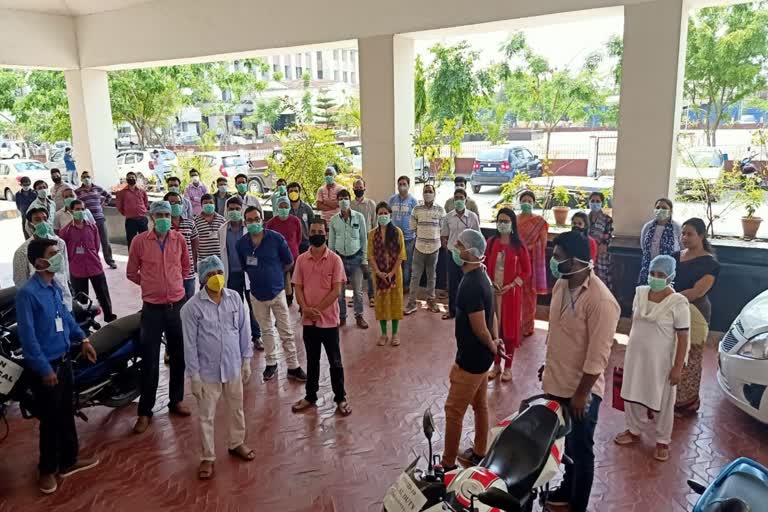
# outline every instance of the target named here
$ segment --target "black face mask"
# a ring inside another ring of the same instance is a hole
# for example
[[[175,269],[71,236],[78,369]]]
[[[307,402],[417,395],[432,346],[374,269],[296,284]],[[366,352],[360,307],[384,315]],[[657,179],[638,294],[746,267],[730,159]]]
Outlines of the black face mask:
[[[573,226],[572,228],[572,232],[573,231],[579,232],[585,234],[587,233],[587,230],[583,228],[579,228],[575,226]]]
[[[323,246],[326,242],[326,236],[323,234],[317,234],[315,235],[310,235],[309,237],[309,241],[311,245],[315,247],[319,247]]]
[[[57,184],[61,183],[62,179],[60,176],[56,176],[58,177],[52,177],[52,181],[56,184]]]
[[[365,191],[364,189],[360,190],[356,190],[358,189],[354,190],[354,194],[356,198],[362,198],[364,195]]]
[[[135,178],[129,178],[131,179],[127,179],[127,183],[130,185],[135,185],[137,181]]]

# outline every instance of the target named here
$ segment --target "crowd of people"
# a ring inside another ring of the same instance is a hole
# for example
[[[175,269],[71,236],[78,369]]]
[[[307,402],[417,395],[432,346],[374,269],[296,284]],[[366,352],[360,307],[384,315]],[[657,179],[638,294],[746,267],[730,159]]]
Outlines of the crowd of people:
[[[183,397],[186,374],[198,403],[202,449],[199,478],[214,476],[214,418],[218,400],[223,396],[230,410],[229,454],[249,462],[256,456],[246,444],[242,385],[250,379],[253,351],[264,351],[264,381],[277,378],[281,353],[286,369],[285,377],[306,386],[304,397],[291,406],[296,414],[314,407],[318,400],[321,352],[325,349],[337,413],[347,417],[352,411],[345,389],[339,329],[347,323],[348,305],[344,290],[350,286],[355,327],[368,330],[363,308],[372,307],[380,330],[377,345],[398,347],[402,318],[419,312],[418,292],[424,279],[426,312],[440,313],[436,292],[439,254],[447,250],[448,305],[441,318],[454,321],[458,353],[449,376],[443,468],[448,472],[456,463],[475,464],[485,455],[489,424],[486,391],[488,380],[511,381],[514,355],[524,338],[533,335],[538,295],[551,294],[547,351],[541,374],[544,392],[569,405],[574,420],[565,451],[573,460],[560,487],[549,495],[549,503],[581,512],[587,508],[594,470],[593,438],[605,387],[604,376],[621,310],[611,291],[612,218],[604,212],[605,198],[599,191],[589,197],[589,212],[574,214],[571,230],[554,237],[552,258],[547,259],[549,223],[533,211],[538,198],[528,189],[519,195],[519,212],[504,206],[496,212],[495,231],[487,240],[481,232],[477,204],[468,197],[466,179],[457,176],[452,197],[442,206],[435,203],[435,185],[424,184],[421,199],[412,195],[408,176],[397,179],[397,193],[379,204],[366,197],[366,181],[356,178],[351,191],[336,183],[336,169],[328,167],[313,206],[302,201],[302,184],[277,180],[268,221],[257,198],[247,193],[247,175],[235,176],[236,193],[230,194],[224,179],[209,193],[195,168],[189,171],[190,183],[182,192],[179,177],[167,177],[164,198],[151,203],[132,172],[116,195],[116,207],[124,219],[129,252],[126,277],[141,288],[141,392],[134,432],[140,435],[151,427],[158,386],[162,338],[169,367],[168,408],[172,415],[191,416]],[[95,465],[96,459],[77,459],[77,438],[71,418],[71,372],[66,346],[79,341],[87,358],[97,357],[71,315],[72,295],[93,287],[107,322],[115,320],[100,251],[107,266],[115,269],[103,209],[111,194],[94,184],[86,171],[77,189],[63,182],[59,170],[51,170],[53,189],[23,177],[16,200],[23,217],[24,242],[14,256],[14,282],[18,288],[19,332],[25,356],[40,379],[40,390],[51,410],[41,418],[40,489],[47,494],[56,490],[57,478]],[[720,271],[700,218],[679,224],[672,220],[672,202],[662,197],[640,235],[642,265],[635,298],[622,393],[627,406],[627,430],[614,437],[618,445],[637,442],[647,415],[656,418],[656,460],[668,460],[674,416],[698,410],[703,348],[712,311],[707,297]],[[475,446],[460,452],[462,420],[470,404],[475,416]],[[290,309],[296,302],[301,318],[307,372],[300,367]]]

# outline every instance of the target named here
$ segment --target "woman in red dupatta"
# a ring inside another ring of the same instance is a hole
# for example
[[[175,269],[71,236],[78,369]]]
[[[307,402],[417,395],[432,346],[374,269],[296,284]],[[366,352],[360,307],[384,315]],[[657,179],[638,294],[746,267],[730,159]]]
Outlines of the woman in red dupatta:
[[[519,238],[516,217],[514,211],[508,208],[501,208],[497,215],[497,234],[488,241],[485,254],[486,268],[495,292],[495,306],[497,318],[500,328],[500,337],[504,340],[507,358],[503,374],[500,365],[500,358],[497,354],[494,366],[488,374],[489,380],[493,380],[501,373],[501,381],[506,382],[512,379],[511,367],[515,349],[520,346],[521,336],[522,301],[523,295],[522,284],[530,278],[531,269],[528,251]]]
[[[533,191],[523,191],[519,197],[522,213],[517,216],[517,220],[520,239],[529,252],[531,267],[531,276],[523,283],[522,332],[524,337],[531,336],[534,332],[534,324],[537,302],[537,295],[545,295],[549,293],[547,282],[546,263],[546,249],[549,225],[543,217],[532,213],[536,199]]]

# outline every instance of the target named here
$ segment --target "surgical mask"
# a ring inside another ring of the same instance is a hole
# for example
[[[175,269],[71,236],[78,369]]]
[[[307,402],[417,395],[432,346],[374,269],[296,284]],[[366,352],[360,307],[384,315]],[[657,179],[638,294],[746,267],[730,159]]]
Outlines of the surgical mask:
[[[128,185],[132,186],[136,184],[137,180],[134,178],[130,178],[126,180]]]
[[[363,197],[365,192],[365,190],[363,189],[355,189],[354,192],[355,197],[359,199]]]
[[[243,183],[240,183],[236,185],[236,189],[239,194],[244,195],[247,191],[247,184]]]
[[[193,184],[198,185],[200,181],[200,178],[197,176],[193,176],[191,179]]]
[[[84,219],[85,215],[85,211],[83,210],[79,210],[77,211],[73,211],[72,213],[74,220],[81,221]]]
[[[242,212],[239,210],[231,210],[227,212],[227,216],[230,221],[234,222],[238,222],[242,221]]]
[[[574,260],[583,263],[587,264],[588,266],[583,268],[576,271],[568,272],[562,272],[561,266],[569,260],[567,259],[560,261],[556,260],[554,256],[552,256],[549,263],[551,273],[555,279],[559,279],[565,277],[570,276],[583,271],[588,270],[592,268],[592,263],[581,260],[576,258],[571,258]]]
[[[171,226],[171,218],[158,218],[154,220],[154,228],[157,233],[162,234],[166,233],[170,230]]]
[[[168,188],[170,193],[171,192],[180,193],[180,187],[178,186],[169,186]]]
[[[658,208],[654,210],[655,219],[659,221],[663,221],[669,219],[671,214],[670,210],[661,208]]]
[[[263,224],[260,222],[254,222],[247,225],[247,230],[250,235],[256,235],[260,234],[263,230]]]
[[[289,199],[294,202],[298,201],[300,196],[299,193],[294,191],[295,192],[290,192],[288,195]]]
[[[48,197],[48,190],[46,189],[38,189],[36,192],[39,199],[44,200]]]
[[[277,214],[280,219],[285,219],[289,216],[290,212],[290,208],[279,208],[278,206],[277,210]]]
[[[398,191],[401,193],[407,193],[409,189],[408,185],[399,185],[398,187]]]
[[[227,186],[225,185],[221,185],[223,186],[218,186],[218,192],[222,194],[226,194],[227,192]]]
[[[62,253],[58,253],[53,256],[45,260],[49,264],[47,268],[43,269],[39,269],[40,272],[47,271],[53,273],[58,273],[63,271],[63,267],[64,261]]]
[[[463,266],[464,262],[465,261],[461,258],[460,251],[456,248],[452,248],[451,250],[451,254],[453,262],[458,266]]]
[[[173,217],[177,217],[181,216],[182,212],[182,206],[179,204],[172,204],[171,207],[171,214]]]
[[[388,213],[384,215],[379,215],[377,219],[379,225],[381,226],[385,226],[389,224],[391,219],[391,217]]]
[[[87,186],[91,185],[91,178],[86,178],[88,177],[84,178],[83,177],[82,181],[85,186]]]
[[[281,195],[284,195],[286,192],[286,186],[284,185],[279,185],[277,188],[277,193]]]
[[[528,214],[532,213],[533,209],[533,205],[530,203],[521,203],[520,207],[522,213]]]
[[[207,204],[202,205],[202,212],[208,215],[213,214],[215,210],[215,206],[209,203]]]
[[[53,229],[51,224],[46,221],[36,223],[34,232],[37,237],[41,238],[45,238],[53,233]]]
[[[26,192],[27,191],[29,191],[31,187],[29,186],[31,185],[22,185],[22,190]]]
[[[325,183],[328,185],[332,185],[335,181],[335,177],[326,175],[327,176],[324,176]]]
[[[70,197],[68,197],[63,199],[64,206],[67,208],[69,208],[71,204],[74,200],[76,198]]]
[[[349,199],[343,199],[339,201],[340,208],[343,210],[349,210],[351,204]]]
[[[502,234],[508,234],[512,232],[512,226],[510,222],[497,222],[497,230]]]
[[[224,289],[225,285],[225,279],[223,275],[219,274],[216,274],[211,276],[207,279],[206,284],[207,288],[216,293],[220,292]]]
[[[434,201],[435,195],[434,193],[424,193],[423,196],[425,202],[430,203]]]
[[[58,177],[52,177],[52,181],[56,184],[57,184],[61,183],[62,179],[60,176],[56,176]]]
[[[658,292],[663,290],[667,287],[668,283],[666,278],[660,278],[654,277],[649,275],[648,279],[648,283],[652,291]]]
[[[594,202],[595,203],[590,203],[589,207],[592,212],[598,212],[602,211],[602,203]]]
[[[319,247],[323,246],[326,242],[326,236],[323,234],[316,234],[314,235],[310,235],[309,237],[309,241],[311,245],[315,247]]]
[[[454,206],[457,211],[463,211],[465,208],[465,200],[461,199],[456,199],[454,202]]]

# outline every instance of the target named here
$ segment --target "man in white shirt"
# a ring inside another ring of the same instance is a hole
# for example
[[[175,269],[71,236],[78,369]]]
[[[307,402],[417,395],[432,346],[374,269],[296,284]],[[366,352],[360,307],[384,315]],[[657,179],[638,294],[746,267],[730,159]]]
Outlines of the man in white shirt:
[[[416,294],[420,284],[422,273],[426,273],[427,287],[427,301],[428,309],[433,312],[439,312],[439,308],[435,301],[436,270],[441,240],[441,223],[445,215],[444,209],[434,203],[435,195],[434,184],[425,184],[423,188],[423,203],[416,206],[413,210],[410,220],[410,227],[415,232],[416,238],[409,290],[409,298],[404,313],[409,315],[417,311],[416,300]]]
[[[466,229],[480,230],[478,216],[466,208],[466,190],[457,188],[454,193],[454,203],[455,209],[444,217],[441,228],[441,238],[443,247],[453,253],[460,233]],[[445,321],[454,318],[456,313],[456,294],[463,275],[461,263],[452,256],[447,263],[449,294],[449,311],[442,316]]]

